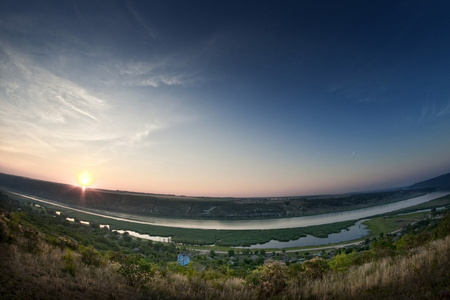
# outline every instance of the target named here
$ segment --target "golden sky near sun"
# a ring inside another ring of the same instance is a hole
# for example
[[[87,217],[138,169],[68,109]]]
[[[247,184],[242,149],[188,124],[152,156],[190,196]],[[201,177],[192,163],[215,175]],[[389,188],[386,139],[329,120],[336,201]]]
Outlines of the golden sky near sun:
[[[87,187],[91,185],[92,181],[92,180],[91,176],[87,173],[83,173],[78,177],[78,181],[81,186]]]

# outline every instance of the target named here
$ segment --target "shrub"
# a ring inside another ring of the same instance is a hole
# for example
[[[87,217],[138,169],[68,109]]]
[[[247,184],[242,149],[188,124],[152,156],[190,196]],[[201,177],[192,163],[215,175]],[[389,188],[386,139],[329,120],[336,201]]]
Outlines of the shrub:
[[[326,260],[323,259],[318,257],[315,257],[312,259],[304,262],[303,264],[305,268],[305,273],[308,277],[316,279],[319,278],[323,277],[323,276],[330,268]]]
[[[132,286],[137,287],[141,286],[153,276],[156,274],[157,266],[143,259],[136,259],[136,257],[131,258],[126,260],[122,262],[120,267],[118,271],[126,279],[128,284]]]
[[[2,242],[6,242],[10,243],[13,239],[13,237],[10,233],[10,232],[8,228],[7,219],[2,216],[1,215],[0,222],[0,243]]]
[[[86,247],[82,246],[80,248],[81,259],[84,264],[88,266],[99,267],[104,266],[105,262],[103,258],[100,253],[91,246]]]
[[[68,248],[66,248],[63,258],[64,262],[65,268],[64,270],[71,275],[74,276],[76,275],[76,271],[75,260],[73,256],[72,250],[71,250]]]
[[[334,257],[329,263],[330,268],[335,271],[337,272],[341,272],[346,273],[352,264],[355,256],[356,256],[356,252],[352,252],[349,254],[344,253],[346,252],[342,252]]]
[[[279,261],[267,261],[264,265],[259,267],[253,271],[249,278],[248,278],[251,284],[257,286],[262,294],[267,297],[276,295],[282,292],[286,286],[288,277],[287,270],[287,266],[283,263]]]
[[[37,231],[36,231],[28,229],[24,230],[24,236],[26,239],[26,250],[29,252],[33,253],[37,253],[40,251],[39,244],[39,236]]]

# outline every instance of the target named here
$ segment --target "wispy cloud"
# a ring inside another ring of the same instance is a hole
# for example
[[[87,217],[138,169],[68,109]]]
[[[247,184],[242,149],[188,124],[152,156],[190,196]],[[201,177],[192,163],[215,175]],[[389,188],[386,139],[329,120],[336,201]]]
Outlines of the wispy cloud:
[[[2,108],[0,112],[0,133],[2,137],[0,144],[0,151],[35,156],[65,163],[73,163],[77,160],[80,164],[93,166],[130,155],[145,155],[145,149],[164,142],[154,140],[151,135],[157,131],[187,120],[176,112],[171,112],[170,103],[163,107],[140,102],[132,97],[125,100],[116,98],[113,92],[104,89],[94,94],[91,89],[54,73],[40,65],[30,57],[16,49],[4,44],[0,44],[0,104]],[[154,68],[148,64],[136,63],[121,69],[120,76],[128,76],[133,79],[148,76]],[[171,78],[163,76],[157,79],[147,78],[149,84],[154,80],[153,86],[164,84],[175,84]],[[146,105],[150,105],[152,110],[145,109]]]
[[[104,101],[90,94],[85,90],[70,81],[57,76],[29,61],[25,58],[15,54],[3,47],[4,56],[0,66],[2,70],[7,70],[6,74],[0,77],[0,88],[3,95],[2,103],[4,108],[3,112],[6,118],[13,118],[16,114],[41,123],[65,124],[81,120],[90,123],[99,121],[96,115],[107,106]]]
[[[442,117],[450,114],[450,101],[448,101],[447,104],[442,107],[442,109],[441,109],[437,112],[436,117]]]
[[[449,101],[442,103],[438,103],[435,101],[426,101],[423,105],[420,111],[420,113],[417,119],[417,122],[421,122],[429,120],[435,120],[441,118],[450,114],[450,101]]]
[[[126,3],[127,8],[130,13],[141,27],[144,29],[149,37],[155,40],[159,38],[159,34],[156,29],[148,24],[140,15],[130,3]]]
[[[119,84],[130,87],[137,86],[159,87],[160,86],[190,86],[202,80],[197,73],[189,70],[189,68],[184,68],[182,63],[178,64],[174,64],[167,61],[163,61],[156,63],[137,61],[136,62],[120,63],[115,66],[117,74],[117,80],[112,83],[115,84]]]
[[[351,154],[348,158],[348,160],[354,159],[352,158],[356,155],[357,151],[356,150],[351,153]]]
[[[176,88],[194,85],[201,79],[197,72],[193,72],[192,57],[183,53],[156,53],[153,59],[130,55],[124,58],[118,48],[96,42],[92,36],[96,36],[95,28],[92,35],[82,36],[80,31],[48,25],[60,22],[55,19],[46,21],[32,14],[23,20],[10,16],[0,20],[0,31],[8,33],[0,41],[0,156],[12,155],[25,161],[34,160],[65,166],[78,164],[86,166],[105,165],[112,161],[118,161],[125,157],[135,156],[138,161],[158,160],[162,158],[148,156],[149,148],[167,143],[167,136],[154,134],[172,125],[191,121],[193,111],[178,106],[178,99],[161,99],[154,93],[145,94],[140,87],[158,88],[163,86]],[[157,43],[160,35],[139,14],[133,7],[129,7],[129,13],[137,24]],[[91,19],[76,7],[79,26],[90,26]],[[119,26],[112,22],[110,27]]]
[[[31,154],[43,157],[69,150],[69,152],[80,151],[90,151],[95,154],[95,143],[100,142],[104,144],[117,144],[118,139],[130,140],[135,146],[144,140],[152,130],[163,125],[147,125],[136,134],[120,128],[120,124],[114,124],[114,120],[104,116],[114,108],[109,103],[69,80],[62,78],[39,66],[31,60],[7,48],[3,44],[0,65],[1,73],[0,77],[1,131],[2,135],[1,150],[10,152]]]

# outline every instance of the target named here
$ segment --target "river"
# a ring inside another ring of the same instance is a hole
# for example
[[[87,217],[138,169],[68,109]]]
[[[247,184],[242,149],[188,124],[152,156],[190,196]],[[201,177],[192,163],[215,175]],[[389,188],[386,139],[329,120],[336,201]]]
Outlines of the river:
[[[203,220],[181,219],[150,217],[110,212],[98,210],[74,208],[49,200],[12,192],[9,193],[14,194],[37,201],[59,207],[88,214],[115,220],[134,223],[168,227],[198,229],[233,230],[263,230],[304,227],[361,219],[387,213],[430,201],[450,194],[450,191],[440,191],[409,199],[392,203],[365,208],[341,212],[316,215],[312,216],[273,219],[255,220]]]
[[[278,249],[298,247],[327,245],[328,244],[354,240],[362,238],[370,234],[366,224],[362,224],[368,219],[364,219],[360,220],[353,225],[346,229],[342,229],[339,233],[334,233],[328,234],[327,238],[319,238],[311,235],[307,235],[299,238],[295,240],[285,241],[278,241],[273,239],[268,242],[260,244],[254,244],[250,246],[246,247],[238,247],[236,248],[257,249]]]

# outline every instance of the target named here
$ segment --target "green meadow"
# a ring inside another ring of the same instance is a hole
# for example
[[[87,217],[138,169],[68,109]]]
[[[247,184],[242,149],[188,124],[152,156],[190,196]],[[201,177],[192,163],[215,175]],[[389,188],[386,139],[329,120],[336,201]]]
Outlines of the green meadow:
[[[171,237],[173,242],[193,246],[210,245],[231,247],[234,246],[247,246],[260,243],[265,243],[273,239],[280,241],[284,241],[295,240],[308,234],[317,237],[326,237],[332,233],[336,233],[353,225],[357,220],[323,225],[297,228],[276,229],[270,230],[215,230],[195,229],[177,228],[151,225],[122,221],[106,218],[43,203],[11,194],[10,197],[26,203],[36,203],[45,208],[59,211],[67,217],[73,218],[98,224],[108,224],[112,230],[129,230],[148,235],[155,236]],[[399,229],[406,225],[414,222],[422,217],[426,213],[422,213],[409,215],[395,215],[399,213],[406,213],[423,209],[428,209],[450,205],[450,196],[446,196],[432,201],[411,207],[383,216],[377,217],[365,222],[371,232],[370,237],[377,236],[381,233],[389,233]],[[339,244],[349,243],[347,241]]]

